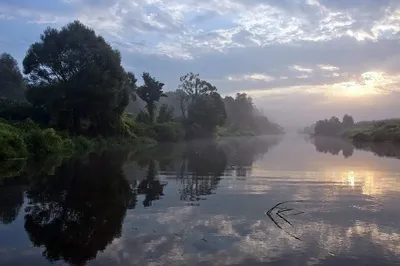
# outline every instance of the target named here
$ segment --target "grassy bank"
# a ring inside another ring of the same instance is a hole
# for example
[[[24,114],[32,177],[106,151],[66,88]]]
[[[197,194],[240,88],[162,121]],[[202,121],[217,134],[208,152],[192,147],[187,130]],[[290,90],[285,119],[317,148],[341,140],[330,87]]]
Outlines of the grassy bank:
[[[368,121],[356,123],[354,127],[347,130],[340,135],[347,138],[355,142],[400,142],[400,119],[389,119],[391,120],[373,121]]]
[[[56,154],[69,156],[78,153],[88,152],[95,147],[95,142],[82,136],[72,137],[57,131],[52,128],[42,128],[31,120],[29,119],[23,122],[13,122],[5,120],[0,120],[0,159],[33,158],[42,158]]]

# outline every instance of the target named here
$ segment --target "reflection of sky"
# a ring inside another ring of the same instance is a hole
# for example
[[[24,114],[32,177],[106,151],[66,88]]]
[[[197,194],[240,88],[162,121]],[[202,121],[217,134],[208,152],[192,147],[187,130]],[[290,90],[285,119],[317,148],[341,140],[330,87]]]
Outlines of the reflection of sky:
[[[135,209],[128,214],[124,227],[125,232],[121,238],[115,240],[99,258],[100,262],[106,259],[125,265],[141,264],[154,265],[168,264],[177,265],[233,265],[237,264],[250,265],[260,262],[273,262],[277,265],[352,265],[358,258],[357,265],[367,265],[373,263],[381,265],[392,265],[400,262],[400,235],[398,231],[400,218],[398,203],[400,199],[400,175],[395,172],[398,165],[398,160],[376,158],[370,153],[355,151],[352,157],[346,159],[342,156],[335,156],[316,152],[311,144],[296,144],[298,148],[289,154],[287,149],[292,143],[284,141],[254,164],[253,176],[242,179],[234,176],[223,177],[214,195],[206,196],[207,200],[201,202],[199,206],[189,206],[180,201],[176,192],[180,183],[169,178],[164,198],[150,209]],[[303,241],[299,241],[275,226],[264,213],[273,205],[283,200],[306,200],[302,203],[291,203],[288,207],[302,210],[305,214],[288,217],[293,227],[280,221],[283,228]]]
[[[251,176],[235,176],[236,170],[223,177],[211,195],[202,195],[197,206],[191,206],[187,199],[183,201],[180,194],[184,186],[192,186],[165,173],[158,175],[162,182],[168,182],[161,200],[154,201],[150,208],[143,208],[144,195],[138,196],[137,208],[128,211],[123,226],[122,236],[116,239],[88,265],[258,265],[269,262],[279,265],[393,265],[400,262],[400,215],[398,203],[400,199],[400,166],[395,159],[375,157],[372,153],[356,151],[349,158],[316,152],[313,144],[288,137],[258,159],[251,170]],[[30,243],[23,232],[23,215],[10,226],[0,226],[1,236],[18,236],[17,245],[8,240],[0,241],[0,254],[0,262],[19,262],[25,255],[40,265],[44,261],[39,249],[30,249]],[[276,203],[288,200],[305,200],[299,203],[287,203],[285,207],[301,210],[303,214],[291,216],[289,212],[286,216],[293,226],[274,216],[284,230],[279,229],[264,213]],[[140,171],[132,167],[125,167],[125,172],[139,177],[146,174],[145,169]],[[294,239],[291,235],[298,237],[301,241]],[[130,181],[134,176],[127,176]]]

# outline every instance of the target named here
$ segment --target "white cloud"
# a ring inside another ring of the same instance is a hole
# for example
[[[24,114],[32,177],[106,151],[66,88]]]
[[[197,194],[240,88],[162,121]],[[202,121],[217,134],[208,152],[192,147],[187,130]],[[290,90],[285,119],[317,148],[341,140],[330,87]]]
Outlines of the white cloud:
[[[331,71],[335,71],[339,70],[339,68],[335,66],[329,65],[319,64],[318,67],[322,70]]]
[[[267,74],[255,73],[251,74],[247,74],[240,76],[229,76],[226,78],[230,81],[259,81],[270,82],[275,80],[275,77],[271,76]]]
[[[21,60],[28,45],[39,38],[40,33],[46,26],[59,27],[77,18],[93,28],[114,46],[121,50],[124,64],[137,71],[149,71],[166,83],[168,88],[177,88],[179,76],[191,70],[213,81],[224,95],[241,90],[277,92],[275,100],[285,88],[313,88],[299,91],[304,94],[317,91],[324,84],[328,92],[334,83],[339,95],[348,89],[353,96],[361,94],[360,89],[371,83],[368,72],[375,72],[373,89],[366,89],[368,96],[379,87],[379,92],[396,91],[397,82],[396,73],[400,72],[400,53],[397,48],[400,37],[400,1],[368,1],[369,5],[356,1],[314,0],[282,1],[270,0],[206,0],[202,1],[184,0],[64,0],[57,2],[61,7],[48,4],[24,4],[17,1],[0,1],[0,23],[5,28],[13,27],[14,23],[28,22],[22,29],[17,25],[18,33],[7,35],[3,34],[0,40],[0,48],[4,51],[17,51]]]
[[[297,65],[293,65],[289,68],[296,71],[309,73],[313,72],[313,69],[304,67]]]

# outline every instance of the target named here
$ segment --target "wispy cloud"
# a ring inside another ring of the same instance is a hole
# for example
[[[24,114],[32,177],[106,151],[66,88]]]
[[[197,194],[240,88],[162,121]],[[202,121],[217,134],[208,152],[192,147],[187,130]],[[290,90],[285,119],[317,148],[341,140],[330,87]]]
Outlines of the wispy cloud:
[[[296,71],[309,73],[313,72],[313,69],[304,67],[297,65],[293,65],[289,68]]]
[[[319,64],[318,67],[322,70],[331,71],[335,71],[339,70],[339,68],[335,66],[329,65]]]
[[[267,74],[254,73],[252,74],[247,74],[240,76],[229,76],[226,78],[230,81],[244,81],[242,80],[251,81],[259,81],[270,82],[276,80],[276,78],[271,76]]]
[[[361,87],[370,86],[371,79],[375,79],[374,88],[379,88],[379,92],[396,91],[397,81],[396,75],[400,72],[400,51],[397,44],[400,39],[400,1],[395,0],[375,1],[300,0],[296,1],[254,0],[206,0],[202,1],[184,0],[60,0],[48,1],[40,0],[35,1],[0,1],[0,50],[12,52],[21,61],[29,44],[38,39],[40,34],[47,26],[60,27],[73,20],[78,19],[93,28],[121,51],[125,65],[136,71],[149,71],[166,83],[169,88],[176,88],[179,81],[178,77],[188,71],[197,72],[213,81],[223,94],[232,94],[240,90],[278,92],[295,87],[312,88],[298,91],[305,94],[326,84],[325,90],[329,91],[333,84],[337,84],[335,88],[339,94],[352,83],[354,97]],[[316,104],[305,97],[300,99],[305,105]],[[371,78],[366,73],[375,73]]]

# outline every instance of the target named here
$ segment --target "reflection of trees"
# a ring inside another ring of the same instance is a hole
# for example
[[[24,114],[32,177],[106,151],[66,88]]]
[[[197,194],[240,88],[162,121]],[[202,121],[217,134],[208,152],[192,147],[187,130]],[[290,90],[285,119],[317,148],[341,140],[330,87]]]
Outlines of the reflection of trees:
[[[151,159],[148,166],[148,170],[147,175],[145,180],[141,181],[137,188],[137,193],[140,195],[145,195],[145,200],[144,198],[143,204],[146,208],[147,207],[151,206],[153,201],[161,199],[159,198],[164,195],[163,192],[164,188],[166,184],[162,184],[158,178],[156,178],[157,173],[155,161]]]
[[[35,246],[41,246],[45,248],[43,254],[50,262],[62,259],[68,263],[75,264],[84,264],[89,260],[95,258],[98,251],[104,250],[109,243],[116,237],[120,236],[122,223],[127,207],[134,205],[135,199],[131,192],[129,185],[124,178],[121,168],[125,158],[121,156],[105,154],[101,155],[92,155],[86,164],[76,160],[65,163],[55,170],[55,176],[35,178],[27,192],[29,203],[26,209],[25,227],[30,239]]]
[[[201,196],[213,194],[211,193],[216,190],[220,180],[220,176],[224,173],[227,163],[227,159],[226,155],[220,146],[219,146],[214,142],[202,142],[198,143],[193,143],[189,145],[186,154],[186,159],[182,165],[180,177],[180,188],[181,200],[197,201],[201,199]],[[186,165],[187,169],[186,174],[184,173]]]
[[[341,150],[343,155],[346,159],[347,158],[352,156],[354,151],[354,147],[351,143],[339,138],[333,138],[315,137],[314,139],[313,137],[313,142],[318,152],[327,153],[329,153],[333,155],[339,155],[339,154]]]
[[[227,140],[223,141],[221,144],[228,158],[228,163],[230,166],[235,168],[237,176],[247,176],[249,170],[255,161],[261,157],[268,152],[270,148],[278,144],[281,138],[277,137],[256,137],[254,138],[234,138]]]
[[[392,143],[371,143],[355,142],[354,144],[357,149],[359,149],[372,152],[377,156],[382,157],[390,157],[400,159],[400,145],[398,144],[396,145]]]
[[[24,191],[25,187],[21,185],[11,184],[7,184],[0,187],[0,222],[4,224],[9,224],[13,222],[17,217],[24,201]]]

